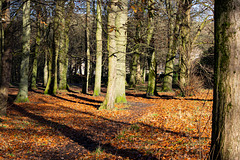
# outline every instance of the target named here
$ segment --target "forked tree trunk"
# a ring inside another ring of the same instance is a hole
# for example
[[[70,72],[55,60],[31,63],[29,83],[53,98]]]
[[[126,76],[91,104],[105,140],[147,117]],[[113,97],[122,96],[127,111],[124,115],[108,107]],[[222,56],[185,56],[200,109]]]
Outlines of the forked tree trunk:
[[[49,61],[49,71],[48,82],[44,92],[46,94],[51,94],[55,95],[57,93],[58,85],[58,79],[57,81],[58,75],[58,58],[60,50],[62,46],[62,40],[64,33],[63,33],[61,21],[63,17],[64,5],[65,1],[63,0],[58,0],[60,1],[56,1],[56,6],[54,20],[53,38],[53,42],[50,41],[51,45],[52,43],[52,48],[49,48],[49,56],[51,57]]]
[[[23,43],[22,58],[20,72],[20,78],[19,91],[17,96],[15,100],[15,102],[29,102],[28,95],[28,82],[29,64],[30,46],[30,34],[31,30],[30,25],[30,0],[28,0],[24,3],[23,8],[23,34],[22,39]]]
[[[215,75],[214,98],[213,104],[212,127],[212,138],[210,155],[210,159],[215,160],[233,160],[240,159],[240,97],[240,67],[240,52],[239,54],[240,46],[240,19],[239,15],[240,13],[240,9],[239,0],[216,0],[215,3],[215,15],[214,13],[215,21]]]

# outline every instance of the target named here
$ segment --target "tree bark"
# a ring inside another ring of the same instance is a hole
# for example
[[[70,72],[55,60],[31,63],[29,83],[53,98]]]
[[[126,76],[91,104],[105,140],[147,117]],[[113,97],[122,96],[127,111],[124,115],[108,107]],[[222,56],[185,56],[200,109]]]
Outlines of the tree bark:
[[[212,127],[212,138],[210,155],[210,159],[231,160],[240,159],[240,133],[239,135],[240,127],[240,83],[239,84],[240,76],[240,60],[240,52],[239,54],[240,46],[240,20],[239,16],[240,12],[240,4],[238,0],[216,0],[215,3],[215,11],[214,15],[215,19],[215,75],[214,98],[213,104]]]
[[[146,96],[149,97],[155,95],[157,93],[156,88],[156,62],[155,51],[152,45],[150,44],[153,37],[154,26],[153,22],[154,10],[154,5],[155,1],[153,0],[151,1],[149,1],[148,4],[149,11],[148,12],[148,29],[147,42],[149,54],[151,58],[150,66],[149,66],[148,83]]]
[[[65,0],[59,0],[57,1],[56,2],[56,6],[55,11],[54,22],[53,35],[50,35],[54,38],[48,38],[50,39],[48,43],[52,44],[49,47],[49,57],[50,57],[48,66],[49,68],[48,80],[47,85],[44,92],[46,94],[51,94],[55,95],[57,93],[58,85],[58,59],[59,53],[63,47],[63,43],[62,39],[64,34],[63,31],[62,27],[63,27],[62,21],[64,9]]]
[[[37,62],[37,57],[39,53],[38,54],[40,45],[41,38],[40,23],[40,12],[38,8],[37,15],[37,33],[35,41],[36,41],[35,48],[34,56],[32,73],[31,85],[31,89],[35,89],[37,88],[36,83],[37,85],[37,66],[38,68],[37,64],[38,60]]]
[[[9,28],[10,18],[10,0],[8,0],[2,3],[2,7],[0,8],[2,11],[2,17],[0,17],[5,19],[5,21],[2,21],[1,26],[1,47],[2,47],[0,51],[1,53],[1,65],[0,70],[1,68],[0,87],[0,115],[6,115],[7,113],[7,104],[8,94],[9,84],[11,76],[11,69],[12,55],[10,45],[9,46],[10,40]]]
[[[97,0],[97,23],[96,40],[96,62],[95,75],[95,79],[94,92],[93,96],[99,96],[101,92],[101,83],[102,65],[102,11],[101,6],[102,8],[101,0]]]
[[[43,78],[43,86],[46,87],[47,86],[48,78],[48,60],[47,56],[48,58],[48,53],[47,49],[45,49],[44,56],[44,71],[43,75],[44,73]]]
[[[134,17],[135,17],[137,21],[135,37],[136,40],[135,41],[134,52],[132,56],[132,62],[130,70],[130,74],[129,87],[131,88],[135,88],[137,84],[141,84],[142,82],[140,58],[141,54],[141,43],[143,43],[141,32],[141,26],[144,16],[144,12],[142,9],[143,5],[144,7],[144,2],[142,1],[138,1],[136,0],[135,2],[137,5],[136,10],[134,13]]]
[[[68,63],[67,56],[66,47],[67,36],[65,32],[67,26],[66,26],[65,22],[64,11],[64,2],[61,7],[59,23],[59,27],[58,28],[61,33],[59,39],[59,55],[58,59],[59,67],[59,84],[58,89],[61,90],[66,90],[67,88],[67,61]]]
[[[125,93],[126,73],[126,56],[127,36],[127,24],[128,14],[127,16],[128,8],[128,0],[119,0],[119,4],[122,6],[118,8],[118,9],[116,17],[116,26],[117,30],[116,34],[117,50],[117,59],[116,72],[117,76],[116,81],[116,87],[115,91],[116,93],[115,102],[118,103],[127,103],[127,101]]]
[[[175,18],[174,15],[173,5],[171,1],[170,3],[170,0],[166,0],[166,7],[168,15],[168,30],[169,28],[168,35],[168,51],[166,59],[165,72],[162,89],[162,91],[169,92],[167,91],[172,91],[173,72],[174,62],[175,57],[176,53],[176,49],[174,43],[176,43],[176,40],[174,36],[175,32],[174,28],[176,28],[174,25]]]
[[[187,0],[180,2],[179,9],[181,12],[178,13],[181,14],[181,22],[180,33],[181,43],[179,51],[180,51],[180,57],[181,59],[179,64],[180,68],[180,77],[179,84],[181,88],[183,88],[188,85],[189,81],[190,63],[190,54],[191,50],[190,35],[190,13],[192,5],[192,0]],[[182,93],[183,96],[185,96],[185,93]]]
[[[130,74],[129,87],[131,88],[135,88],[137,83],[137,77],[136,79],[137,75],[137,67],[139,62],[140,56],[140,54],[138,52],[138,48],[137,48],[135,53],[133,54],[131,67]]]
[[[115,34],[116,30],[115,21],[117,9],[117,6],[118,0],[111,0],[111,3],[109,7],[108,8],[108,50],[109,54],[108,71],[108,80],[107,93],[105,98],[100,108],[101,109],[110,109],[114,108],[116,93],[115,94],[116,82],[116,67],[117,59],[116,57],[117,55]]]
[[[85,80],[82,92],[84,93],[88,93],[89,84],[90,70],[90,30],[89,32],[90,26],[90,1],[88,1],[90,0],[86,1],[87,5],[86,16],[86,46],[87,44],[86,49],[86,55],[85,70]]]
[[[30,35],[31,31],[30,24],[30,0],[28,0],[24,3],[23,8],[23,34],[22,38],[23,44],[22,58],[20,72],[21,76],[20,78],[19,91],[17,96],[15,100],[15,102],[29,102],[28,95],[28,82],[29,64],[29,55],[31,50],[30,49]]]
[[[53,60],[52,61],[53,57],[52,53],[53,55],[53,50],[52,48],[48,48],[48,53],[47,51],[48,55],[48,58],[47,56],[48,60],[48,74],[47,78],[48,76],[46,87],[44,93],[45,94],[52,94],[52,90],[51,87],[52,89],[51,85],[53,76],[52,71],[53,73],[52,68],[53,64],[52,66]]]

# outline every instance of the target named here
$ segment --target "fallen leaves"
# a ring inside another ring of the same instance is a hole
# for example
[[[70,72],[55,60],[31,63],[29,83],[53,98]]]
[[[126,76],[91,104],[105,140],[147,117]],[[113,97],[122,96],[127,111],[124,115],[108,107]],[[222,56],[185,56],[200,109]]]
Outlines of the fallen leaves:
[[[205,90],[195,97],[176,97],[168,93],[159,93],[159,97],[145,98],[144,96],[145,92],[127,91],[127,99],[129,103],[126,105],[116,105],[116,108],[112,110],[97,110],[104,98],[105,97],[94,97],[75,92],[63,92],[55,96],[44,95],[41,90],[29,91],[30,103],[10,104],[7,117],[1,117],[0,126],[0,159],[201,159],[206,159],[209,151],[211,130],[212,91]],[[11,93],[12,100],[16,94],[16,89],[12,88]]]

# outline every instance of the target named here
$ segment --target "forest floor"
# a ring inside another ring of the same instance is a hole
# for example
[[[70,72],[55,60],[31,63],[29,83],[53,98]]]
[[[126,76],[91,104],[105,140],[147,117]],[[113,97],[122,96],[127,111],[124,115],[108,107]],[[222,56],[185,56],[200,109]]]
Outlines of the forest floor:
[[[71,92],[59,92],[56,96],[44,95],[41,87],[35,90],[29,91],[29,97],[30,103],[12,103],[19,89],[13,87],[10,88],[8,114],[6,117],[0,117],[0,159],[19,159],[56,160],[67,159],[71,160],[76,159],[144,159],[207,159],[210,148],[212,97],[212,90],[202,90],[199,94],[189,97],[180,97],[176,96],[172,93],[159,92],[159,96],[148,98],[145,97],[144,89],[132,90],[126,90],[128,103],[124,105],[116,105],[116,108],[111,110],[97,110],[104,99],[104,96],[96,97],[84,94],[80,93],[80,88],[76,86],[71,86]]]

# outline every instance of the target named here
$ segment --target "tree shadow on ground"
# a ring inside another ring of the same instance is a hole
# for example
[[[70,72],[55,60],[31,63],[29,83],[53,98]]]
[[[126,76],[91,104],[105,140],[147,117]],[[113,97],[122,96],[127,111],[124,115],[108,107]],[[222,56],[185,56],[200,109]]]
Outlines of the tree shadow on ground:
[[[69,96],[79,99],[84,100],[90,102],[97,103],[101,103],[104,101],[96,100],[84,97],[79,95],[71,94],[66,94]]]
[[[156,97],[158,97],[162,99],[168,99],[166,100],[171,99],[180,99],[176,97],[175,96],[167,95],[161,95],[151,96],[153,97],[149,96],[151,97],[146,96],[146,94],[144,93],[140,93],[136,94],[132,93],[126,93],[126,96],[141,97],[141,98],[150,99],[156,99]]]
[[[206,99],[192,98],[185,98],[185,100],[199,101],[213,101],[213,99]]]
[[[108,143],[109,144],[102,143],[102,142],[98,140],[94,140],[94,135],[86,131],[88,130],[77,130],[64,124],[61,124],[58,122],[51,121],[40,115],[37,115],[31,111],[31,112],[27,111],[32,108],[26,109],[17,105],[12,103],[16,96],[14,95],[9,95],[11,103],[12,108],[20,113],[24,116],[28,117],[44,125],[46,125],[57,131],[61,133],[65,136],[69,138],[91,152],[95,152],[100,145],[102,149],[107,153],[114,155],[121,156],[124,158],[130,157],[128,158],[133,159],[157,159],[157,158],[150,155],[144,155],[144,153],[138,150],[134,149],[119,149],[116,147]],[[112,130],[112,133],[116,136],[119,130],[119,128],[123,128],[125,126],[130,127],[134,124],[113,120],[109,119],[102,116],[97,117],[108,122],[104,122],[106,127],[107,128],[103,128],[97,127],[103,131],[100,131],[106,133],[106,129]],[[193,136],[189,133],[181,132],[177,132],[167,129],[160,127],[156,127],[142,123],[135,123],[139,125],[144,126],[155,129],[159,129],[160,132],[164,132],[183,137],[198,139],[201,139],[205,137]],[[82,114],[88,114],[86,115],[97,116],[91,112],[89,112],[85,111],[85,112],[73,109],[68,107],[63,106],[59,106],[64,110],[62,111],[67,110],[71,112]],[[49,154],[51,154],[53,158],[57,157],[59,158],[57,154],[56,156],[54,151],[49,151]],[[74,95],[73,97],[81,99],[81,98],[85,98],[86,101],[89,101],[89,98],[82,97],[80,96]],[[64,98],[60,97],[60,99],[65,100],[69,100]],[[46,158],[49,158],[47,154],[46,152]],[[74,103],[76,103],[76,101],[75,101],[70,100]],[[110,127],[114,125],[115,127],[113,128]],[[92,106],[94,106],[91,104],[87,104]],[[95,100],[92,102],[96,102]],[[109,124],[114,124],[112,125]]]
[[[97,105],[90,103],[84,102],[80,102],[72,100],[67,99],[56,95],[52,95],[52,96],[62,100],[68,101],[74,103],[78,103],[86,105],[92,106],[98,109],[100,106],[101,105]],[[76,96],[75,98],[78,98],[79,97],[79,99],[82,99],[89,102],[93,102],[100,103],[100,100],[99,102],[97,101],[92,100],[84,97],[77,96],[73,94],[68,94],[68,95],[73,97]]]
[[[152,97],[148,97],[147,98],[146,93],[136,93],[136,94],[134,93],[130,93],[126,92],[126,96],[140,97],[143,98],[149,99],[153,99]]]
[[[115,147],[108,143],[109,144],[104,144],[99,141],[96,141],[92,139],[93,135],[87,133],[82,130],[77,130],[70,127],[66,125],[51,121],[44,118],[43,116],[32,113],[17,105],[13,104],[12,107],[13,108],[24,116],[28,117],[44,125],[46,125],[57,131],[61,132],[62,134],[82,146],[86,149],[92,152],[96,151],[96,149],[100,146],[107,153],[108,153],[126,158],[135,159],[153,159],[153,160],[157,159],[157,158],[150,155],[147,156],[143,153],[135,149],[119,149]]]

